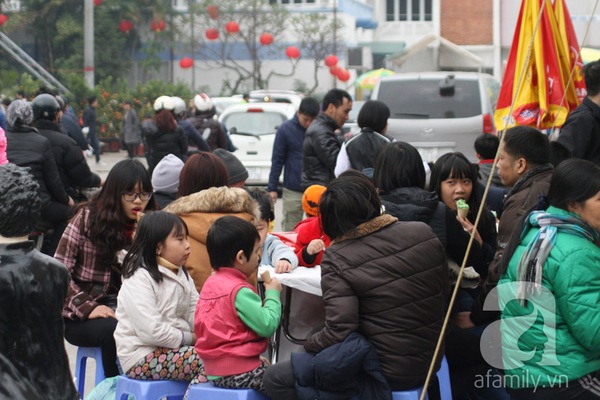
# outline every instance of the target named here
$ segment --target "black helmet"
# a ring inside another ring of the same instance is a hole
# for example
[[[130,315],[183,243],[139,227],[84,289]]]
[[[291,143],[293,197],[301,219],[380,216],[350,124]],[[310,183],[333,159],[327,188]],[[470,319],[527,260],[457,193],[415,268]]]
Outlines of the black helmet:
[[[57,114],[60,110],[60,106],[58,102],[55,97],[49,94],[40,94],[34,98],[32,102],[33,114],[34,120],[44,119],[49,120],[54,120]]]

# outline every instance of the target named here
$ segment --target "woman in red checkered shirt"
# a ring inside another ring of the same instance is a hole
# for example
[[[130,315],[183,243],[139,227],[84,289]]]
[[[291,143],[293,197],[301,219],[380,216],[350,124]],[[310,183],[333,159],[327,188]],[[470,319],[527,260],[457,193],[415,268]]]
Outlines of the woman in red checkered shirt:
[[[101,347],[105,376],[109,377],[119,375],[116,363],[116,347],[113,335],[117,322],[115,317],[116,299],[121,283],[121,263],[126,250],[130,246],[138,214],[145,210],[155,208],[150,177],[147,170],[138,160],[128,160],[119,161],[111,170],[101,191],[90,201],[80,206],[76,214],[69,223],[63,234],[55,254],[56,259],[65,264],[71,275],[70,285],[63,311],[65,326],[65,337],[68,342],[76,346],[91,347]]]

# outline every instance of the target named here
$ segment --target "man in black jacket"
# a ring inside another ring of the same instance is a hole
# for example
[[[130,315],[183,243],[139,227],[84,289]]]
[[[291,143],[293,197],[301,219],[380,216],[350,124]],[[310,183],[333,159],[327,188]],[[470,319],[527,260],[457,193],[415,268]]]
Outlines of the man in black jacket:
[[[50,143],[61,181],[70,198],[76,200],[83,200],[81,189],[101,186],[101,180],[99,176],[91,172],[80,148],[74,140],[60,131],[58,121],[60,106],[56,99],[51,94],[39,94],[32,102],[34,120],[33,125]],[[53,253],[72,213],[72,208],[65,211],[64,218],[61,222],[54,224],[52,233],[45,238],[44,251],[47,255]]]
[[[88,128],[88,132],[87,134],[88,140],[93,149],[97,164],[101,164],[100,155],[101,145],[97,135],[97,130],[96,109],[98,106],[98,99],[94,96],[90,96],[88,99],[88,105],[85,109],[83,115],[83,126]]]
[[[588,160],[600,165],[600,60],[587,64],[584,68],[584,77],[587,90],[587,96],[579,106],[567,117],[566,121],[561,129],[557,142],[562,145],[570,151],[572,156]]]
[[[303,144],[301,185],[304,190],[314,184],[320,184],[326,186],[328,182],[335,178],[334,170],[341,145],[335,134],[336,130],[341,128],[348,119],[352,106],[352,98],[347,91],[339,89],[331,89],[324,97],[322,105],[322,111],[306,130],[305,138]]]
[[[33,125],[40,133],[49,140],[52,146],[52,151],[60,174],[61,180],[68,194],[75,200],[81,200],[80,194],[80,190],[88,188],[99,187],[101,183],[101,178],[96,174],[91,171],[79,146],[72,138],[62,133],[59,124],[59,116],[60,106],[56,99],[51,94],[42,94],[33,99],[32,103],[34,120]]]

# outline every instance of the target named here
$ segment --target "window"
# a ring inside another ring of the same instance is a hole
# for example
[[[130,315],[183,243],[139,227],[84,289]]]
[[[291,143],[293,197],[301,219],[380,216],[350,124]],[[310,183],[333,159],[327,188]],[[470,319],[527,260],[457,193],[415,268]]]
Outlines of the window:
[[[421,79],[419,80],[404,80],[387,82],[385,86],[381,86],[377,99],[387,104],[391,111],[391,118],[413,119],[464,118],[481,115],[482,109],[479,92],[479,84],[477,80],[455,80],[455,95],[443,97],[439,94],[440,79]],[[419,96],[413,96],[416,92]]]
[[[432,16],[433,0],[386,0],[386,21],[432,21]]]

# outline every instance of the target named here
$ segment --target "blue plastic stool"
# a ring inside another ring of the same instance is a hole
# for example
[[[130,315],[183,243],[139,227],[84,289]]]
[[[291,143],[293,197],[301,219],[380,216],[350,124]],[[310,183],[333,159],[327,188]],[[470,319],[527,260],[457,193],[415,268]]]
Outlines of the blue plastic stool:
[[[100,347],[79,347],[77,351],[76,360],[75,379],[78,391],[83,399],[84,395],[84,391],[86,372],[86,363],[88,358],[93,358],[96,364],[95,385],[97,385],[105,379],[101,349]]]
[[[441,400],[452,400],[452,396],[449,371],[447,361],[445,355],[442,359],[440,367],[436,375],[438,379]],[[419,400],[423,390],[422,386],[417,388],[405,391],[397,391],[392,393],[392,400]],[[425,400],[428,400],[427,393],[424,397]]]
[[[172,400],[182,400],[189,383],[184,381],[156,380],[140,380],[128,378],[122,375],[118,377],[116,391],[116,400],[127,400],[129,395],[133,396],[136,400],[157,400],[165,398]]]
[[[226,389],[217,387],[208,381],[207,383],[201,383],[190,386],[190,389],[188,393],[187,400],[265,400],[269,400],[269,397],[253,389]]]

